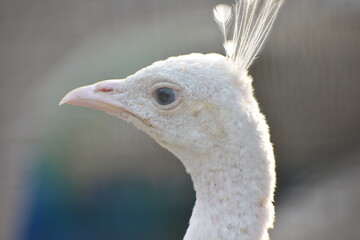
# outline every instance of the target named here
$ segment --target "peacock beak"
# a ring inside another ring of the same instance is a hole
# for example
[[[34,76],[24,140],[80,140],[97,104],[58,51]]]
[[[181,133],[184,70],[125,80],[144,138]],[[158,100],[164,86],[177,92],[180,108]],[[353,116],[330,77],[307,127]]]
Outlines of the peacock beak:
[[[73,90],[66,94],[60,102],[59,105],[66,103],[72,105],[86,107],[107,112],[110,110],[121,109],[125,108],[125,103],[126,92],[122,90],[121,85],[121,80],[106,80],[90,85],[80,87]]]
[[[130,108],[127,103],[127,96],[128,94],[126,90],[124,90],[124,80],[106,80],[94,84],[80,87],[73,90],[66,94],[60,102],[59,105],[66,104],[91,108],[96,110],[100,110],[105,112],[111,115],[114,115],[127,121],[130,116],[134,117],[150,127],[152,125],[147,121],[142,118],[131,109]]]

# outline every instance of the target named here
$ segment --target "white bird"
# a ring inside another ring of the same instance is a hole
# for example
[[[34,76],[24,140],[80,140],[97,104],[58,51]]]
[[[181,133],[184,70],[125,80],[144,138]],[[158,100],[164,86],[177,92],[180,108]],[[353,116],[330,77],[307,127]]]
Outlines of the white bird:
[[[235,6],[219,5],[214,8],[214,17],[223,31],[226,56],[215,54],[193,54],[175,57],[156,62],[149,66],[122,80],[109,80],[78,88],[70,92],[61,100],[60,104],[64,103],[93,108],[121,118],[131,123],[148,134],[162,146],[179,158],[191,176],[196,194],[196,202],[184,240],[261,240],[268,239],[268,230],[273,224],[274,215],[273,196],[275,184],[274,156],[267,123],[253,94],[252,79],[248,74],[248,69],[261,48],[283,1],[279,0],[236,0]]]

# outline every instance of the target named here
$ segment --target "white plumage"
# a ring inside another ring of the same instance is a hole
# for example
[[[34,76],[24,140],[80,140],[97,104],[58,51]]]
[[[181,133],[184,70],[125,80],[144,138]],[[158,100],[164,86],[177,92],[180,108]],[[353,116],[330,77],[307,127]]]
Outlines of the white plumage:
[[[224,46],[227,55],[238,67],[240,71],[246,71],[254,60],[261,48],[267,36],[276,17],[278,11],[283,1],[284,0],[238,0],[232,9],[229,5],[220,4],[214,8],[214,17],[224,35]],[[231,39],[227,40],[228,35],[230,35]],[[229,33],[228,33],[229,29],[233,30]]]
[[[272,201],[275,184],[274,157],[267,124],[264,117],[260,112],[258,104],[253,94],[252,81],[247,71],[263,44],[282,2],[281,0],[238,0],[234,6],[220,5],[214,9],[214,16],[224,35],[224,46],[228,57],[216,54],[193,54],[171,58],[153,64],[122,80],[109,80],[78,88],[67,94],[60,102],[98,109],[126,120],[145,132],[180,159],[193,181],[197,199],[184,240],[261,240],[269,238],[267,231],[273,224],[274,209]]]

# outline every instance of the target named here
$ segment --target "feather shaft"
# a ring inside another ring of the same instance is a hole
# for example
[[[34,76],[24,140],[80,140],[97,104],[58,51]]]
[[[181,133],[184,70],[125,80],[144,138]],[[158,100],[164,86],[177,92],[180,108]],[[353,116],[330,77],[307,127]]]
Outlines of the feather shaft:
[[[239,70],[247,70],[259,53],[265,41],[274,22],[279,9],[284,1],[285,0],[235,0],[235,3],[232,7],[227,5],[221,4],[214,8],[214,17],[223,34],[224,40],[224,46],[227,57],[235,63]],[[231,27],[232,33],[227,32]],[[230,41],[226,38],[230,36]]]

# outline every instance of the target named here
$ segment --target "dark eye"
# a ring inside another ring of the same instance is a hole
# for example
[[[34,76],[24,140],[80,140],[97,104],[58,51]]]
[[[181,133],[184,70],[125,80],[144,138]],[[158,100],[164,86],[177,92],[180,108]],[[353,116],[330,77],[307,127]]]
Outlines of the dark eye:
[[[160,88],[155,91],[155,98],[158,104],[159,103],[161,105],[168,105],[172,103],[176,100],[177,96],[177,92],[174,90],[170,88]]]

